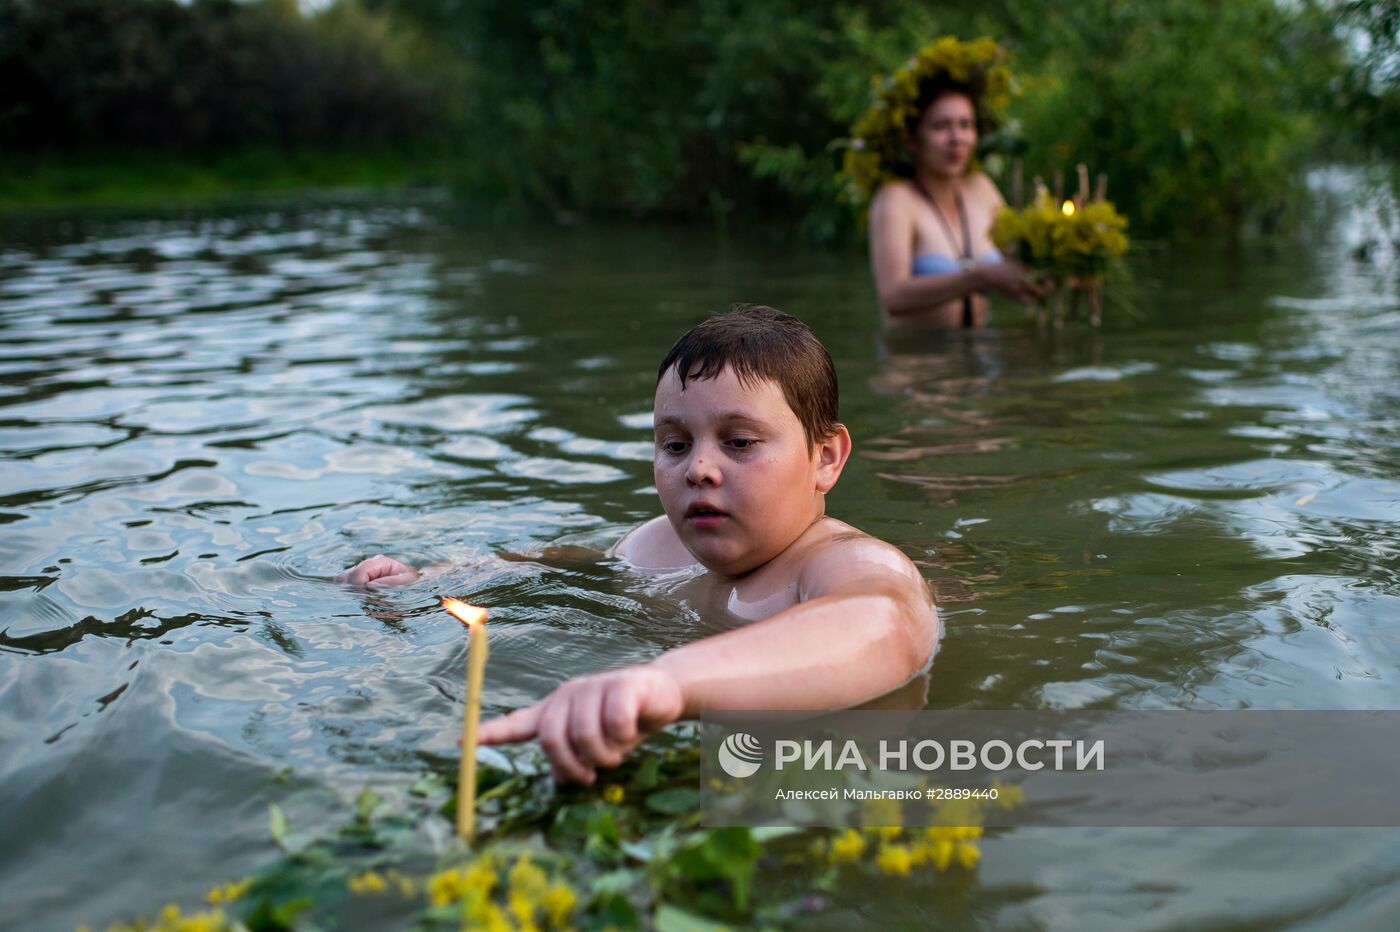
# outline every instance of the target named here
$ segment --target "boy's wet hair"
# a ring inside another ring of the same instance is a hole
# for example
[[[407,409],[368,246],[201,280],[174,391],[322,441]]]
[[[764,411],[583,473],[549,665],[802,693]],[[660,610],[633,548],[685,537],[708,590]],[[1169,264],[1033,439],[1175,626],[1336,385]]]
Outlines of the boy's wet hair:
[[[788,404],[801,423],[810,446],[831,435],[838,426],[839,393],[836,372],[830,355],[808,326],[795,317],[766,306],[735,306],[730,312],[704,321],[681,336],[667,353],[658,370],[657,383],[674,367],[683,389],[688,379],[715,379],[728,365],[742,384],[750,386],[765,379],[778,384]]]

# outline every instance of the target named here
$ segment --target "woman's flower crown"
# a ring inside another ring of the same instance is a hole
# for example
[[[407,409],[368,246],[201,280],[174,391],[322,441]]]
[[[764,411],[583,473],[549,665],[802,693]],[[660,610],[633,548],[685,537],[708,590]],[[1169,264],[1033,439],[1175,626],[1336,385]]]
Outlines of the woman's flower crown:
[[[985,131],[996,128],[1003,121],[1012,96],[1019,92],[1008,64],[1009,54],[988,36],[965,43],[952,35],[940,37],[922,48],[908,61],[884,80],[876,78],[871,107],[855,122],[845,153],[841,175],[845,197],[856,205],[866,203],[881,184],[906,173],[911,163],[908,126],[919,117],[917,110],[922,89],[931,81],[940,79],[970,88],[974,94],[980,128]]]

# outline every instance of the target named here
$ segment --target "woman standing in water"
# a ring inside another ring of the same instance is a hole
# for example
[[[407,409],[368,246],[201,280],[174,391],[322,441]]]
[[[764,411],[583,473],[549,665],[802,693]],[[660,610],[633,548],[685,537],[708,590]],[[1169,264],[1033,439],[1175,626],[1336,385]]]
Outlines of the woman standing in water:
[[[869,113],[856,125],[854,142],[846,162],[846,173],[858,197],[879,185],[870,204],[870,257],[873,276],[886,324],[969,329],[984,324],[987,313],[986,291],[994,290],[1016,301],[1029,301],[1038,294],[1024,266],[1004,259],[990,241],[990,228],[1003,199],[992,181],[975,166],[979,126],[992,127],[1009,97],[1010,73],[1002,63],[1004,52],[988,38],[966,43],[947,36],[930,44],[885,83]]]

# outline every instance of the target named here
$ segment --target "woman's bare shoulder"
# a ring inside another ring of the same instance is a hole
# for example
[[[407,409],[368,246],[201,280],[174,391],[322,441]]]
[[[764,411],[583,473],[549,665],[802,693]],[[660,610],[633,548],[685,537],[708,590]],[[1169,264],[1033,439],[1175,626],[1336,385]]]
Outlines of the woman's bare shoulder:
[[[994,181],[987,175],[980,171],[971,173],[967,176],[966,185],[968,191],[981,199],[998,204],[1002,203],[1002,196]]]
[[[901,178],[895,178],[881,184],[877,190],[872,201],[872,206],[882,203],[899,203],[916,200],[919,196],[909,180]]]
[[[871,201],[870,212],[872,228],[891,223],[899,225],[913,217],[917,206],[918,195],[908,181],[901,179],[895,179],[882,184]]]

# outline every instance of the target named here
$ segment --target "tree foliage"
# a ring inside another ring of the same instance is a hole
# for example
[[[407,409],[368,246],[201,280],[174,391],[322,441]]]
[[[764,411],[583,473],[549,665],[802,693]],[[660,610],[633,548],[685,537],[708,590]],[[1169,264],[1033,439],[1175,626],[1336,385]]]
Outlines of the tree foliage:
[[[435,119],[428,87],[390,64],[387,24],[347,6],[313,23],[301,17],[293,0],[266,0],[246,5],[228,0],[199,0],[187,6],[172,0],[0,0],[0,143],[13,148],[144,147],[171,149],[257,144],[315,144],[381,141],[424,130]]]
[[[871,84],[937,35],[993,36],[1013,52],[1026,94],[1012,109],[1013,124],[988,149],[1021,154],[1029,175],[1071,172],[1079,161],[1109,175],[1111,193],[1141,233],[1273,227],[1295,199],[1299,172],[1336,113],[1374,142],[1393,132],[1395,17],[1389,3],[1255,0],[1088,0],[1068,5],[1039,0],[996,0],[957,8],[914,0],[847,0],[833,4],[720,0],[338,0],[314,16],[301,16],[294,0],[193,0],[0,0],[0,141],[12,146],[342,144],[435,137],[458,154],[451,181],[477,199],[572,215],[582,212],[715,214],[718,218],[773,216],[819,240],[855,232],[858,218],[836,198],[842,141],[870,100]],[[984,163],[1007,188],[1010,160],[989,158]]]
[[[492,140],[476,155],[471,187],[559,209],[764,211],[801,219],[808,235],[828,239],[852,228],[851,216],[836,204],[840,142],[868,101],[872,77],[892,70],[929,39],[944,33],[996,36],[1016,54],[1028,93],[1020,104],[1020,148],[1029,173],[1071,172],[1080,160],[1111,176],[1114,194],[1141,230],[1238,229],[1249,220],[1271,227],[1286,211],[1318,119],[1345,68],[1334,13],[1309,3],[1281,5],[1270,0],[1048,3],[1043,0],[1000,0],[970,12],[945,10],[912,0],[810,5],[788,0],[759,4],[704,0],[675,5],[651,0],[596,4],[573,0],[473,0],[449,5],[423,0],[380,0],[378,5],[455,39],[454,53],[471,61],[477,80],[468,114],[472,138]],[[987,162],[1006,176],[1008,160]]]
[[[1371,150],[1392,154],[1400,150],[1400,5],[1392,0],[1350,0],[1342,5],[1340,21],[1346,37],[1360,52],[1352,66],[1345,74],[1340,94],[1341,106],[1337,109],[1343,114],[1354,141]]]

